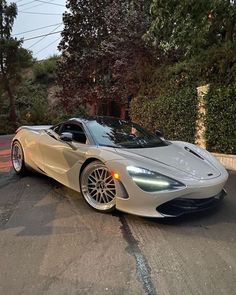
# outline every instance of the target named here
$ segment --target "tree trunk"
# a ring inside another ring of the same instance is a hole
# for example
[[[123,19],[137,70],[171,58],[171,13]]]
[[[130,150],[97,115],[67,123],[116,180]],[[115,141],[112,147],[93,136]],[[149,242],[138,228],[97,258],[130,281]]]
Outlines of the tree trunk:
[[[15,98],[10,87],[9,82],[7,79],[5,83],[6,89],[6,90],[8,94],[10,105],[10,120],[12,124],[12,125],[15,129],[17,126],[17,120],[16,109]]]

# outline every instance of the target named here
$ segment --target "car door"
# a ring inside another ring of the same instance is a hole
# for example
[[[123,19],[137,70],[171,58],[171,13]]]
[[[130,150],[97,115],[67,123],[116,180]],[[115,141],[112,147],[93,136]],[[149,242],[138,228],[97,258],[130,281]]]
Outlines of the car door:
[[[44,161],[44,170],[47,175],[55,179],[61,183],[67,186],[77,190],[79,189],[79,180],[78,178],[80,169],[85,159],[85,154],[88,149],[88,145],[89,143],[86,136],[82,125],[76,123],[66,122],[60,126],[56,126],[53,131],[56,136],[53,136],[53,134],[45,133],[43,141],[41,145],[41,150],[43,155]],[[60,135],[64,132],[70,132],[73,136],[73,140],[70,142],[66,142],[60,139]]]

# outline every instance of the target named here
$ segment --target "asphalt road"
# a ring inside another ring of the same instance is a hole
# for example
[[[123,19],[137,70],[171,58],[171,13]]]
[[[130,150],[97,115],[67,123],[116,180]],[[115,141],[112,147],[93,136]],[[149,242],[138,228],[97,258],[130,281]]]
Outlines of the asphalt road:
[[[160,220],[143,218],[117,212],[116,214],[101,214],[94,211],[87,206],[79,194],[66,188],[49,178],[35,174],[22,178],[13,173],[9,159],[9,137],[0,137],[0,294],[8,295],[23,294],[53,294],[57,295],[66,294],[169,294],[177,295],[202,294],[236,294],[236,173],[231,173],[227,185],[228,195],[220,207],[210,212],[196,214],[179,219]]]

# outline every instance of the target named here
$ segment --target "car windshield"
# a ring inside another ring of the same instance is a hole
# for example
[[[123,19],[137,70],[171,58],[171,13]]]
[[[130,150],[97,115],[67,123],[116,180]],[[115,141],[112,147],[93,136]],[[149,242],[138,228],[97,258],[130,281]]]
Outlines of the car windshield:
[[[94,120],[89,121],[87,125],[96,143],[100,145],[105,146],[124,148],[140,148],[157,147],[169,145],[164,140],[149,132],[144,129],[140,126],[134,123],[124,120],[112,118],[99,118]]]

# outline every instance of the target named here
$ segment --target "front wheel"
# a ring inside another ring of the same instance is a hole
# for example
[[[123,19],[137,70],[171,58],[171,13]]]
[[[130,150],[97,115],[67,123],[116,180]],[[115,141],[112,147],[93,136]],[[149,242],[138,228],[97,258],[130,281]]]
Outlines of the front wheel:
[[[11,158],[13,167],[16,173],[20,175],[25,175],[27,171],[25,164],[24,157],[24,155],[22,147],[20,143],[16,140],[13,143],[11,153]]]
[[[109,212],[115,210],[115,203],[116,191],[115,182],[110,172],[107,168],[102,162],[98,161],[93,161],[85,167],[81,174],[80,180],[80,184],[81,192],[84,198],[89,205],[93,208],[99,211],[104,212]]]

